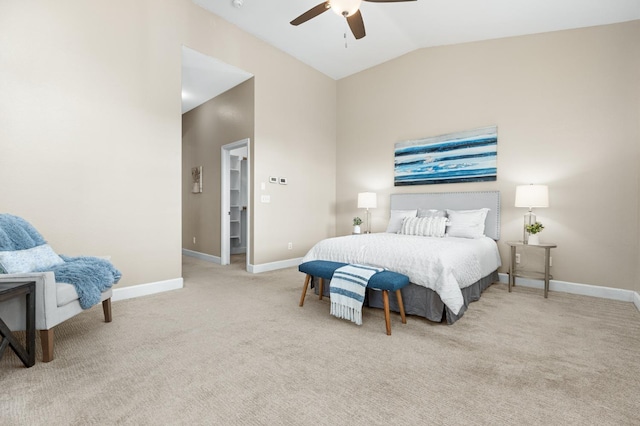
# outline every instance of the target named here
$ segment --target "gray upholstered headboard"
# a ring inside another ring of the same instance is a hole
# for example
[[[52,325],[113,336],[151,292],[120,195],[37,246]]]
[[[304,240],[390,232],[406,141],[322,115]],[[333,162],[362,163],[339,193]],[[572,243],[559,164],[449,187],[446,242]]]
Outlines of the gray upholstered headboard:
[[[499,191],[483,191],[481,192],[461,192],[429,193],[415,194],[411,193],[399,194],[392,194],[390,202],[391,210],[434,209],[469,210],[483,208],[489,208],[485,224],[485,234],[497,241],[500,239],[500,195]]]

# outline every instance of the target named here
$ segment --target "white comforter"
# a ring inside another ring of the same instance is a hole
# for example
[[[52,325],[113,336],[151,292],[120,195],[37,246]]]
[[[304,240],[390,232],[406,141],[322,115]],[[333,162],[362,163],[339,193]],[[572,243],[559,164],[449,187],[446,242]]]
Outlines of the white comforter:
[[[412,283],[424,286],[435,291],[439,295],[443,302],[454,314],[458,314],[464,302],[461,290],[494,271],[502,265],[496,242],[490,238],[471,239],[450,237],[438,238],[382,233],[329,238],[318,243],[303,257],[303,262],[315,260],[327,260],[339,262],[372,265],[407,275]]]

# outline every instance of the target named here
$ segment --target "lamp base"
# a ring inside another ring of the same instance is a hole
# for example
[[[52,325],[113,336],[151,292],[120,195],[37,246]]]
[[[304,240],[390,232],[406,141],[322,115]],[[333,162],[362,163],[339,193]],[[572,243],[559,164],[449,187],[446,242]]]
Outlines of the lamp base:
[[[370,212],[368,208],[366,210],[367,228],[365,232],[365,234],[370,234],[371,232],[370,216]]]
[[[536,221],[536,216],[531,210],[524,215],[523,236],[523,243],[525,244],[529,244],[529,232],[526,231],[527,226],[534,224]]]

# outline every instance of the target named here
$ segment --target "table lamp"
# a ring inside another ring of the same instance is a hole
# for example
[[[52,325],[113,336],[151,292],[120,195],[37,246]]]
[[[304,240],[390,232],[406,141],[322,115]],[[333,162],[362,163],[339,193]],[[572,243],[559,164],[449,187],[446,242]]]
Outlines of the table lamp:
[[[358,193],[358,208],[365,208],[366,210],[367,228],[365,233],[371,233],[370,224],[370,213],[369,208],[377,208],[377,197],[376,193],[370,192]]]
[[[529,209],[527,213],[524,215],[523,236],[523,243],[528,244],[528,232],[526,231],[526,227],[536,222],[536,216],[532,210],[535,207],[549,207],[548,190],[548,186],[544,185],[537,185],[532,184],[528,185],[518,185],[516,188],[515,207],[525,207]]]

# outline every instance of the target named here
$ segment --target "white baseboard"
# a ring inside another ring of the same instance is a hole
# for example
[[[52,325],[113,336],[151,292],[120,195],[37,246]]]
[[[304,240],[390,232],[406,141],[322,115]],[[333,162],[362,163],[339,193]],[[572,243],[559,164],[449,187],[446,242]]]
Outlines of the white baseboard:
[[[549,286],[550,291],[555,291],[629,302],[631,301],[640,312],[640,294],[634,291],[607,287],[551,280]],[[113,289],[112,301],[123,300],[183,288],[183,278],[174,279]],[[297,266],[301,263],[302,257],[259,265],[249,265],[249,272],[254,273],[265,272]],[[517,285],[525,287],[543,289],[544,281],[521,278],[517,278]],[[508,274],[499,273],[499,282],[508,284]],[[190,255],[185,253],[183,248],[183,254]]]
[[[574,283],[554,280],[550,280],[549,285],[549,290],[568,293],[628,302],[633,302],[640,312],[640,297],[637,292],[629,290],[584,284]],[[524,278],[517,278],[515,283],[519,286],[542,289],[543,291],[544,285],[544,281]],[[502,283],[508,283],[508,274],[504,273],[499,273],[499,281]]]
[[[253,273],[258,273],[270,271],[292,267],[297,266],[302,262],[302,258],[295,258],[286,260],[268,263],[256,265],[249,264],[248,268],[248,272]]]
[[[192,257],[197,258],[201,260],[207,261],[212,263],[221,264],[221,258],[216,256],[211,255],[199,252],[186,249],[182,248],[182,253],[183,255]]]
[[[113,289],[112,301],[124,300],[153,294],[183,288],[183,277],[174,279],[137,285],[126,287]]]
[[[258,273],[298,266],[301,262],[303,258],[295,258],[286,260],[262,264],[257,265],[249,264],[246,270],[251,273]],[[211,255],[190,250],[182,248],[182,253],[183,255],[192,257],[217,264],[221,264],[221,258],[216,256]]]

